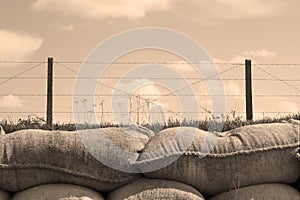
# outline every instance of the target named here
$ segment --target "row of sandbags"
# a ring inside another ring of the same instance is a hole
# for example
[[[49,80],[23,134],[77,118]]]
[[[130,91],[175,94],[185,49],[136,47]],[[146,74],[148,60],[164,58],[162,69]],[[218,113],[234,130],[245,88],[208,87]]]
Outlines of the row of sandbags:
[[[204,196],[201,193],[191,186],[181,183],[173,181],[162,180],[156,179],[149,179],[143,178],[117,189],[109,194],[107,198],[109,200],[133,200],[154,199],[159,200],[163,199],[168,200],[174,199],[179,200],[205,200]],[[299,200],[300,196],[299,192],[292,187],[284,184],[260,184],[241,188],[237,188],[233,190],[214,196],[206,199],[211,200],[235,200],[233,199],[242,200],[284,200]]]
[[[142,129],[122,128],[106,128],[99,130],[86,130],[75,132],[30,130],[20,131],[6,135],[0,137],[0,189],[11,192],[17,192],[38,185],[56,183],[65,183],[78,185],[93,189],[100,192],[108,192],[139,179],[143,175],[149,178],[166,179],[181,182],[192,186],[205,195],[212,196],[237,188],[253,185],[271,183],[282,183],[289,184],[297,181],[300,175],[299,148],[299,123],[277,123],[242,127],[217,136],[195,128],[183,127],[166,129],[155,135]],[[111,160],[114,165],[120,164],[121,167],[127,167],[125,171],[119,170],[102,161]],[[86,144],[95,147],[96,156],[87,148]],[[218,136],[216,144],[209,144],[214,141]],[[119,149],[130,153],[122,154]],[[210,151],[206,155],[204,147]]]
[[[12,194],[5,192],[0,193],[0,200],[104,200],[103,196],[99,193],[91,189],[84,187],[75,185],[65,184],[47,184],[45,185],[37,186]]]
[[[156,200],[206,200],[195,188],[185,184],[173,181],[142,178],[134,182],[121,187],[108,194],[106,198],[105,198],[100,194],[90,189],[75,185],[59,184],[53,184],[37,186],[11,195],[4,192],[0,192],[0,200],[76,200],[105,200],[103,199],[112,200]],[[230,191],[208,198],[208,200],[234,200],[232,199],[243,200],[299,200],[300,196],[297,190],[290,186],[282,184],[261,184],[241,188],[237,188],[234,190]]]

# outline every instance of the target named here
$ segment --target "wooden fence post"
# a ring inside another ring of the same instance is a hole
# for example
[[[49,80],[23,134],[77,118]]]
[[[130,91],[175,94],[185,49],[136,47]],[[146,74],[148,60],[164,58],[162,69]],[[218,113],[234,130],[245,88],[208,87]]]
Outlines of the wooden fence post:
[[[49,57],[48,60],[48,67],[47,84],[47,120],[46,118],[47,123],[47,127],[48,129],[52,129],[53,111],[53,58]]]
[[[252,75],[251,64],[251,60],[245,60],[245,71],[246,89],[246,110],[247,120],[253,120],[253,112],[252,95]]]

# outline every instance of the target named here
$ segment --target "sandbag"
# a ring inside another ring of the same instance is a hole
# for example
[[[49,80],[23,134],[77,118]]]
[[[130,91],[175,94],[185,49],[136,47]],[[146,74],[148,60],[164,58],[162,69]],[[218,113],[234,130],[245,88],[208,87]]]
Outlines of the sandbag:
[[[300,192],[300,177],[294,185],[296,189]],[[298,155],[296,155],[299,162],[300,164],[300,147],[297,154]]]
[[[5,135],[6,134],[2,126],[0,124],[0,136],[3,135]]]
[[[120,171],[110,167],[93,157],[86,147],[81,141],[84,135],[84,140],[97,142],[96,138],[92,137],[98,134],[106,135],[107,141],[112,147],[108,150],[103,150],[103,145],[96,143],[91,145],[97,146],[99,153],[107,159],[112,160],[116,159],[113,145],[127,152],[131,153],[127,159],[136,160],[139,154],[137,152],[144,148],[144,146],[148,140],[148,137],[136,137],[136,135],[140,135],[138,130],[128,130],[128,128],[102,128],[104,129],[87,130],[83,130],[79,132],[50,131],[34,130],[24,130],[16,132],[3,136],[0,141],[0,189],[7,191],[14,192],[38,185],[53,183],[67,183],[85,186],[96,190],[105,192],[110,191],[120,186],[133,181],[141,176],[138,174]]]
[[[255,185],[237,189],[227,192],[218,195],[209,199],[210,200],[229,200],[233,199],[242,200],[252,200],[250,199],[257,200],[300,200],[300,193],[290,186],[282,184],[262,184],[260,185]]]
[[[90,189],[83,187],[75,185],[61,184],[50,184],[48,185],[44,185],[38,186],[19,192],[15,193],[12,198],[12,200],[104,200],[104,199],[101,194],[98,193]]]
[[[174,200],[172,199],[181,200],[204,200],[203,196],[195,189],[188,185],[181,183],[173,181],[162,180],[158,179],[150,179],[142,178],[134,182],[121,187],[112,192],[108,195],[107,200],[145,200],[143,199],[160,200],[162,199],[167,200]]]
[[[295,182],[292,186],[300,192],[300,179],[297,179],[299,180]]]
[[[0,190],[0,200],[9,200],[10,198],[10,194],[6,192]]]
[[[139,159],[139,165],[145,176],[151,178],[158,178],[179,181],[193,186],[204,194],[213,195],[236,188],[255,184],[276,182],[281,183],[293,183],[298,179],[300,172],[300,164],[296,157],[299,145],[299,126],[291,123],[278,123],[276,124],[269,124],[255,125],[243,127],[224,133],[223,137],[219,137],[216,144],[212,147],[210,152],[203,158],[202,148],[206,137],[212,134],[195,128],[185,127],[173,128],[164,130],[159,133],[149,141]],[[172,158],[178,159],[171,164],[155,171],[151,171]],[[185,151],[183,143],[187,143],[191,136],[193,131],[195,134],[192,144]],[[179,131],[187,137],[175,137]],[[176,158],[180,155],[183,155],[179,158]]]

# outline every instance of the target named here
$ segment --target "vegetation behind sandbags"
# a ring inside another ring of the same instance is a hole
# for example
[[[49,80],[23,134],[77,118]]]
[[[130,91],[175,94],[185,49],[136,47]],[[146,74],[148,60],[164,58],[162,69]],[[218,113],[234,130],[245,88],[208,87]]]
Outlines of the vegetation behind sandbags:
[[[265,117],[262,119],[252,121],[248,121],[244,120],[242,116],[238,116],[235,111],[231,111],[231,113],[226,115],[225,120],[223,126],[223,132],[231,130],[240,127],[255,124],[278,123],[284,121],[286,121],[291,119],[300,120],[300,114],[295,114],[284,116],[274,117],[276,118]],[[19,119],[18,121],[8,120],[2,120],[0,123],[6,133],[9,133],[25,129],[35,129],[50,130],[44,119],[35,115],[29,115],[27,119]],[[210,117],[203,120],[192,120],[184,119],[181,121],[174,119],[169,118],[164,124],[159,123],[145,124],[140,125],[146,127],[156,133],[164,129],[175,127],[183,126],[194,127],[207,131],[209,126],[213,122],[214,116]],[[85,124],[63,123],[55,123],[51,128],[51,130],[56,130],[71,131],[87,129],[93,129],[109,127],[118,127],[129,126],[125,124],[119,125],[111,123],[105,123],[99,124]]]

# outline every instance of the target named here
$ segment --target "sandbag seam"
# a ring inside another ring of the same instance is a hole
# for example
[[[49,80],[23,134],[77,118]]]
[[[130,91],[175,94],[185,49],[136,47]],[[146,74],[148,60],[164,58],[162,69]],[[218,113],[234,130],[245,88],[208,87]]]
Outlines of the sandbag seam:
[[[260,152],[264,152],[269,151],[276,150],[280,149],[281,150],[298,147],[300,143],[298,142],[294,144],[281,145],[277,146],[267,147],[262,148],[245,150],[227,153],[212,154],[210,153],[208,154],[202,153],[198,151],[184,151],[176,152],[171,154],[167,154],[162,156],[157,156],[159,157],[149,159],[139,160],[136,161],[136,164],[141,163],[146,163],[158,160],[163,159],[167,157],[178,156],[183,156],[181,155],[188,156],[205,156],[211,158],[226,158],[239,155],[245,155],[254,154]]]
[[[87,175],[89,174],[77,173],[72,170],[65,169],[48,165],[39,164],[37,165],[25,164],[19,165],[15,164],[11,165],[4,164],[0,164],[0,169],[13,169],[11,170],[18,169],[39,169],[37,170],[44,169],[51,170],[56,172],[63,173],[74,176],[82,178],[86,178],[92,180],[98,181],[100,182],[115,183],[119,183],[126,182],[130,180],[133,180],[131,179],[136,177],[131,175],[133,174],[129,174],[129,176],[125,177],[126,178],[116,180],[106,179],[99,179],[93,176]]]

